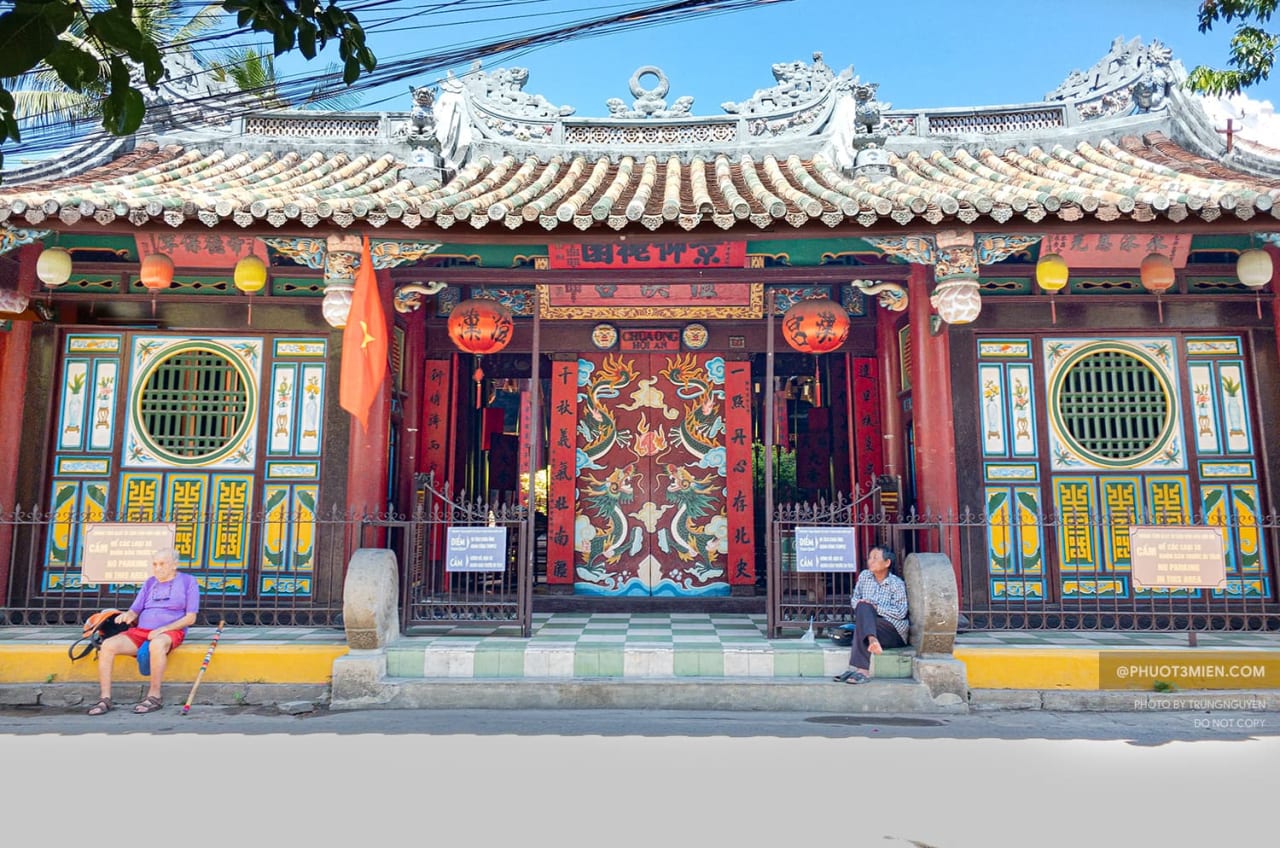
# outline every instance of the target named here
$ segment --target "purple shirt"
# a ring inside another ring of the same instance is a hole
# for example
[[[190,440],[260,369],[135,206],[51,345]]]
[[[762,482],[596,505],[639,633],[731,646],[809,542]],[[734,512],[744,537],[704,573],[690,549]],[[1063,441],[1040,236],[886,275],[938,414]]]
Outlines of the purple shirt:
[[[188,573],[177,572],[173,580],[163,583],[157,581],[155,577],[148,577],[129,609],[140,616],[134,626],[148,630],[164,626],[178,620],[188,613],[197,613],[199,609],[200,591],[196,579]]]

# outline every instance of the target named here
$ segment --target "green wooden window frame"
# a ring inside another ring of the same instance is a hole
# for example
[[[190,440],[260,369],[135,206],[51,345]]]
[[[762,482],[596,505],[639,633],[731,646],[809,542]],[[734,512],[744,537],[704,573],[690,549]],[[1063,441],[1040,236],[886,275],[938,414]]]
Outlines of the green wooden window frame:
[[[252,402],[250,386],[242,370],[222,352],[203,347],[188,347],[165,356],[148,371],[138,399],[137,420],[143,437],[158,454],[181,462],[215,457],[242,439],[244,428],[250,425]]]
[[[1060,383],[1056,399],[1057,412],[1065,430],[1064,435],[1082,454],[1111,461],[1132,460],[1151,450],[1162,438],[1170,422],[1172,411],[1168,388],[1161,376],[1146,362],[1122,350],[1100,350],[1088,354],[1069,366]]]

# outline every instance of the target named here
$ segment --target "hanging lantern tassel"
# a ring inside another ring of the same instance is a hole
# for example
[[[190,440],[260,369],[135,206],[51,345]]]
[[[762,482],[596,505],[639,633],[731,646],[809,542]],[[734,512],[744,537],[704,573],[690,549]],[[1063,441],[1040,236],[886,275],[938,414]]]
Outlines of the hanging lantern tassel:
[[[152,318],[156,313],[156,293],[161,289],[167,288],[171,285],[174,274],[174,263],[167,255],[159,253],[153,253],[146,256],[140,264],[139,277],[143,286],[151,292]]]
[[[1145,289],[1156,294],[1157,300],[1159,322],[1163,324],[1162,294],[1172,288],[1176,281],[1176,273],[1172,262],[1169,257],[1153,252],[1143,259],[1140,266],[1140,277],[1141,283]]]
[[[822,408],[822,399],[820,377],[820,362],[819,355],[815,354],[814,357],[815,366],[814,385],[814,408]]]
[[[1037,283],[1042,291],[1046,292],[1051,304],[1051,322],[1056,325],[1056,301],[1053,295],[1068,285],[1070,272],[1069,267],[1060,255],[1051,253],[1040,257],[1035,270]]]
[[[266,264],[258,256],[250,254],[238,260],[233,273],[234,286],[249,298],[247,310],[248,325],[252,325],[252,296],[266,285],[267,271]]]
[[[476,383],[476,399],[475,408],[480,409],[482,405],[482,400],[484,372],[481,366],[481,357],[477,354],[476,359],[477,365],[473,374],[473,378]]]
[[[1260,294],[1260,289],[1270,281],[1273,275],[1273,263],[1270,255],[1264,250],[1252,247],[1239,255],[1236,268],[1238,278],[1241,283],[1255,291],[1255,304],[1258,319],[1262,318]]]

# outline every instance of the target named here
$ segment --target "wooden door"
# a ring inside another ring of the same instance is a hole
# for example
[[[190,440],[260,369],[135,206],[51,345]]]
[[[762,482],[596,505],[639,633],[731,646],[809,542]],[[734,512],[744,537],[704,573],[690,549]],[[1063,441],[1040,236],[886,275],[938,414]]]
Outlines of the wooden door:
[[[725,360],[717,355],[696,353],[628,354],[583,354],[579,359],[576,455],[575,593],[608,596],[714,596],[729,594],[729,540],[726,494]]]

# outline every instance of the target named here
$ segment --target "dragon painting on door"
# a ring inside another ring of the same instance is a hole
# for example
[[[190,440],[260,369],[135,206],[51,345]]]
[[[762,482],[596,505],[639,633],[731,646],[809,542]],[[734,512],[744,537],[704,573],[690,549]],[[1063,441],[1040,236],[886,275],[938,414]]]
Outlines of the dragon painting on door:
[[[718,356],[689,353],[622,355],[582,355],[578,361],[575,544],[575,593],[611,596],[728,596],[728,521],[726,511],[725,360]]]

